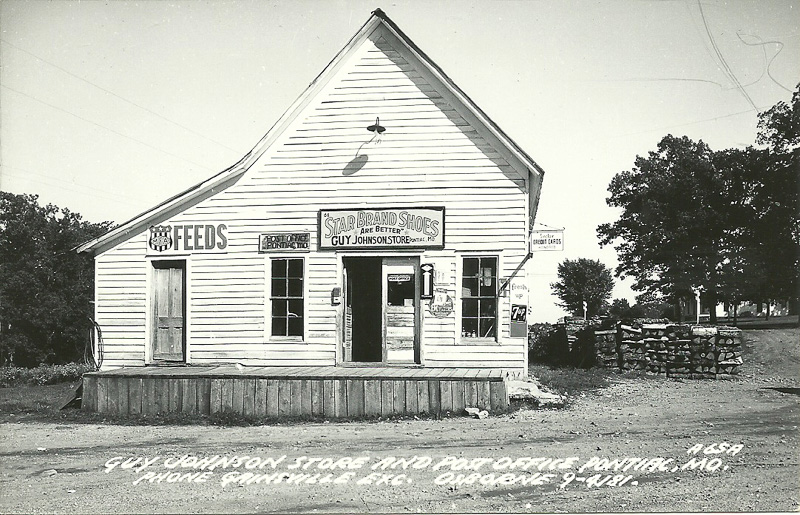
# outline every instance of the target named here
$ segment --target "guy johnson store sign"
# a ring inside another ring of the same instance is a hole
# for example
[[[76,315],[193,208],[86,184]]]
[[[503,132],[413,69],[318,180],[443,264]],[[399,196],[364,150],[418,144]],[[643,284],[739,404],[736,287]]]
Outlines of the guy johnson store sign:
[[[319,250],[345,249],[418,248],[444,248],[444,207],[411,207],[405,208],[319,210]]]

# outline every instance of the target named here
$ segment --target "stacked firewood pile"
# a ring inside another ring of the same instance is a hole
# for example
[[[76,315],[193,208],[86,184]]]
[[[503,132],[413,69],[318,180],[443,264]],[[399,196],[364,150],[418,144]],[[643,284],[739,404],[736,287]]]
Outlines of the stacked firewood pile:
[[[620,367],[623,370],[647,370],[649,361],[648,357],[647,348],[642,337],[642,328],[625,325],[621,325],[619,329],[620,345],[619,343]]]
[[[619,366],[619,358],[617,338],[617,330],[594,330],[595,340],[595,363],[606,368],[614,368]]]
[[[679,324],[647,323],[640,326],[619,324],[614,330],[595,330],[595,356],[596,364],[607,368],[618,368],[622,370],[637,370],[679,378],[714,378],[718,375],[736,374],[742,362],[741,331],[736,328],[693,326]]]
[[[720,327],[718,331],[716,342],[716,370],[717,374],[738,374],[739,369],[743,362],[742,354],[741,335],[741,331],[734,328]]]
[[[692,332],[692,353],[693,373],[700,378],[714,378],[716,375],[716,364],[717,358],[715,350],[716,346],[717,332],[717,327],[695,327]]]

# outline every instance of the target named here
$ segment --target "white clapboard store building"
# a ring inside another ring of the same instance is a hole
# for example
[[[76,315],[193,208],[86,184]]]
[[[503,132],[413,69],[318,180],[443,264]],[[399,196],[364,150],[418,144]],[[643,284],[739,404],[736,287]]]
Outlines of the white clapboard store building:
[[[229,169],[155,207],[78,249],[95,255],[96,321],[102,331],[102,373],[123,367],[159,368],[150,365],[193,365],[189,368],[240,364],[232,370],[283,370],[336,369],[461,370],[463,375],[485,370],[524,375],[527,367],[525,265],[544,172],[449,79],[385,14],[378,9],[249,154]]]

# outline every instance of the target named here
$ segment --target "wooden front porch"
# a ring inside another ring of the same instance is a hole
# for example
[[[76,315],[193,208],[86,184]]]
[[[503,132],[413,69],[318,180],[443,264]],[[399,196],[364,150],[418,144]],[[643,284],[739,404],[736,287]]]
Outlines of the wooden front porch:
[[[172,412],[194,413],[208,415],[228,411],[256,417],[271,418],[317,417],[322,418],[350,418],[425,414],[442,415],[448,413],[461,414],[466,407],[474,407],[496,413],[508,410],[508,395],[503,371],[494,369],[349,367],[238,367],[234,365],[216,366],[132,367],[84,374],[82,409],[112,414],[136,416]]]

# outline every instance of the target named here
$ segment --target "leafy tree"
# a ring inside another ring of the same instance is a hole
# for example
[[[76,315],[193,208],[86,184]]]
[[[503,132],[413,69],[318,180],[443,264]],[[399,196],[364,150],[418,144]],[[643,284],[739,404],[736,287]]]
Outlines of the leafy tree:
[[[52,205],[40,206],[36,195],[14,194],[0,191],[0,362],[30,367],[40,363],[63,363],[81,358],[89,329],[88,317],[92,315],[91,303],[93,296],[93,262],[89,256],[76,254],[74,247],[101,234],[110,228],[111,222],[93,224],[82,220],[79,214]]]
[[[615,244],[620,262],[616,272],[619,277],[632,276],[637,291],[671,300],[676,306],[680,298],[692,298],[692,287],[703,286],[703,303],[714,307],[720,301],[791,299],[795,312],[800,289],[800,218],[798,214],[798,174],[800,162],[800,89],[799,84],[789,104],[781,102],[759,115],[758,142],[768,148],[731,149],[714,152],[703,143],[668,135],[661,140],[656,151],[636,158],[633,169],[616,174],[609,186],[608,205],[623,209],[618,221],[598,226],[600,245]],[[715,310],[711,308],[711,321],[715,322]]]
[[[608,310],[608,314],[613,318],[619,320],[628,320],[643,317],[643,312],[640,306],[637,305],[631,306],[627,299],[614,299],[611,304]]]
[[[673,300],[676,305],[679,298],[692,295],[692,287],[704,286],[708,304],[716,305],[719,269],[724,259],[722,253],[725,234],[728,199],[723,178],[713,167],[713,151],[704,143],[667,135],[659,142],[657,150],[644,157],[637,156],[633,169],[616,174],[609,186],[608,205],[623,209],[619,221],[599,225],[598,230],[601,246],[622,240],[616,247],[620,264],[615,273],[620,277],[632,276],[635,280],[633,289],[646,293],[662,295]]]
[[[798,84],[792,96],[791,103],[779,102],[770,109],[759,114],[757,143],[768,145],[773,152],[778,153],[795,150],[800,146],[800,84]]]
[[[598,314],[606,301],[610,298],[614,283],[611,270],[598,260],[580,258],[576,260],[566,259],[558,265],[558,281],[551,284],[552,290],[561,301],[558,305],[566,309],[576,316],[583,316],[583,302],[587,303],[587,311],[586,315],[590,317]]]
[[[790,305],[793,313],[797,313],[800,294],[800,206],[797,199],[800,194],[800,84],[797,84],[790,103],[780,102],[768,110],[759,114],[757,142],[768,147],[760,153],[763,162],[761,173],[751,177],[753,191],[752,202],[753,220],[746,235],[754,255],[750,257],[752,268],[761,270],[766,277],[761,283],[761,295],[750,300],[765,301],[772,299],[792,299]]]

